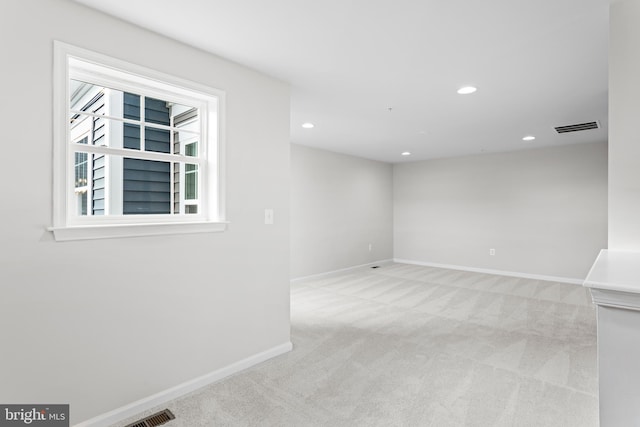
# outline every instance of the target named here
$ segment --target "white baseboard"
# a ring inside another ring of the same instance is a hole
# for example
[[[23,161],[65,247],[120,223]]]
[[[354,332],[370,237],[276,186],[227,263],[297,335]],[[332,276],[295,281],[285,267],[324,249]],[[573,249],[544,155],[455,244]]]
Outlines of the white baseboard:
[[[254,355],[217,370],[158,393],[77,424],[73,427],[105,427],[124,420],[184,395],[265,361],[272,358],[291,351],[293,347],[291,342],[288,342]]]
[[[425,266],[439,268],[458,270],[482,273],[505,276],[516,277],[538,280],[576,284],[579,285],[583,285],[584,279],[571,278],[524,273],[507,271],[496,270],[455,265],[443,264],[394,258],[393,262],[408,264]]]
[[[312,279],[317,279],[323,277],[346,272],[353,270],[372,266],[385,263],[393,262],[393,259],[386,259],[384,260],[374,261],[374,262],[358,265],[340,269],[327,272],[320,273],[312,275],[306,276],[290,279],[290,283],[293,283],[305,280]]]

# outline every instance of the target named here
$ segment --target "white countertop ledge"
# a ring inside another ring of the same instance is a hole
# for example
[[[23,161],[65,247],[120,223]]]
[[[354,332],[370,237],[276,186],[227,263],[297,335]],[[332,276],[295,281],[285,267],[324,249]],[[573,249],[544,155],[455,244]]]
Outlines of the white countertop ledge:
[[[583,284],[586,287],[594,289],[640,294],[640,252],[612,250],[603,249],[599,254],[588,275]]]

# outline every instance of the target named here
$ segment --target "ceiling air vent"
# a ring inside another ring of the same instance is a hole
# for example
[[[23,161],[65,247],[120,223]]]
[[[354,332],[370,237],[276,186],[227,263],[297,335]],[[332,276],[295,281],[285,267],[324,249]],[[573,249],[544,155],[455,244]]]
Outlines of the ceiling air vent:
[[[175,416],[167,409],[140,420],[126,426],[127,427],[154,427],[159,426],[168,422],[171,420],[175,419]]]
[[[570,125],[555,127],[556,132],[559,134],[574,132],[596,129],[598,129],[600,124],[596,121],[591,121],[593,122],[589,122],[583,123]]]

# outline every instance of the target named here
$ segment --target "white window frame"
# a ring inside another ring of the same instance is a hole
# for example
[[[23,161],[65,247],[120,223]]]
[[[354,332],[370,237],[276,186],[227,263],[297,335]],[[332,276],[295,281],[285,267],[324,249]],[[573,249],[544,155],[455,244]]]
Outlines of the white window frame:
[[[54,120],[53,175],[53,225],[49,228],[57,241],[173,234],[213,232],[226,230],[224,179],[224,129],[225,93],[219,90],[54,40],[53,106]],[[178,161],[199,164],[199,201],[198,214],[173,214],[173,203],[170,207],[171,214],[83,216],[77,215],[74,186],[75,162],[73,144],[70,138],[69,111],[70,101],[69,82],[71,78],[168,101],[198,107],[201,117],[200,141],[198,145],[199,156],[195,157],[127,149],[96,146],[83,146],[82,152],[172,162]]]

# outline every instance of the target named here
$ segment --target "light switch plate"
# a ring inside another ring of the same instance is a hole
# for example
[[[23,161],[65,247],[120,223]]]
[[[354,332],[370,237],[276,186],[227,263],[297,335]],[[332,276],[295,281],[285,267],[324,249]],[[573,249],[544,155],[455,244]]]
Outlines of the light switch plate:
[[[274,210],[272,209],[265,209],[265,212],[264,223],[268,225],[272,225],[274,222]]]

